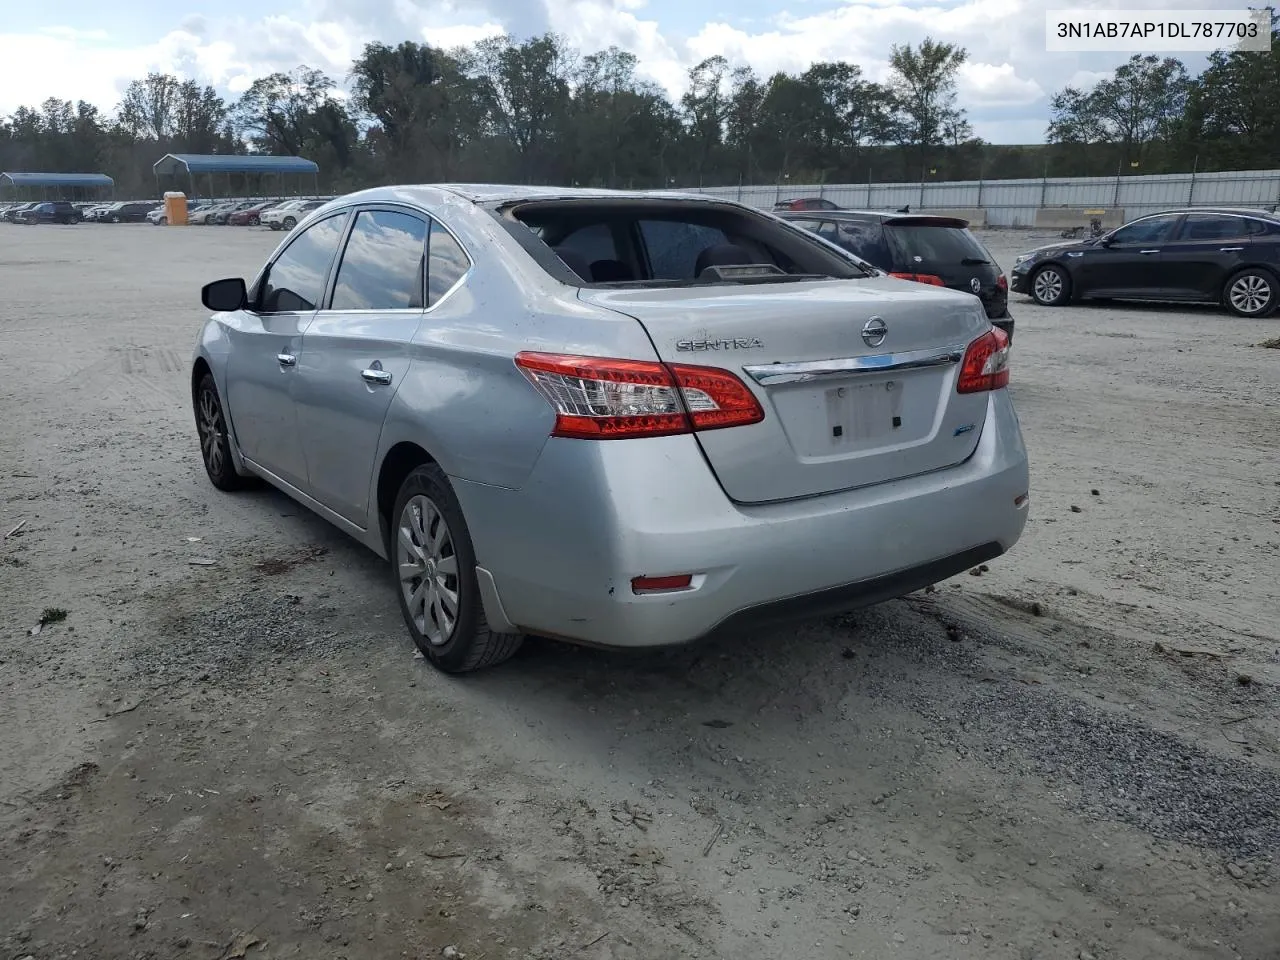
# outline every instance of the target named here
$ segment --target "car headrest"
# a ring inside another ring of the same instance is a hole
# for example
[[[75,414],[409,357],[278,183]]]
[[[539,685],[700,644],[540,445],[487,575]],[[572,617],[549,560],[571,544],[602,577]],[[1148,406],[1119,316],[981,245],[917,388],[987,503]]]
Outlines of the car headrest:
[[[612,259],[603,259],[592,262],[590,266],[592,279],[596,282],[610,282],[625,281],[635,279],[632,270],[623,262]]]

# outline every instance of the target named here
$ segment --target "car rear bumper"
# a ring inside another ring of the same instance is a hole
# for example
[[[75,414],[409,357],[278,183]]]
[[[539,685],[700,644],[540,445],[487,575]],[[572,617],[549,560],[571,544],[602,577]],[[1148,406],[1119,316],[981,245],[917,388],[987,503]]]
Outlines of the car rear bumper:
[[[550,439],[528,481],[518,491],[453,478],[485,580],[486,611],[493,625],[603,646],[642,647],[682,643],[727,630],[849,610],[909,593],[1005,552],[1019,539],[1027,517],[1028,463],[1017,419],[1006,390],[990,394],[986,423],[976,451],[965,463],[942,471],[853,491],[767,505],[736,505],[723,494],[692,436],[609,442]],[[635,594],[632,578],[694,574],[692,587],[681,592]]]

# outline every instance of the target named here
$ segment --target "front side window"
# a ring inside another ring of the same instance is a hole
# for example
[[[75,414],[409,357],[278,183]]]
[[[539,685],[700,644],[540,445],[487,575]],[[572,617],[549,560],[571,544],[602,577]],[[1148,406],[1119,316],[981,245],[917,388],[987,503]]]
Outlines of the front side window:
[[[337,252],[346,218],[345,213],[323,219],[303,231],[269,267],[262,283],[259,303],[261,312],[301,312],[315,310],[323,295],[329,268]]]
[[[424,275],[428,227],[424,219],[397,211],[366,210],[358,213],[345,248],[337,275],[331,305],[332,310],[382,310],[421,309],[424,304]]]
[[[458,284],[470,268],[471,263],[466,253],[448,231],[438,223],[433,221],[430,230],[428,277],[428,307],[434,306]]]
[[[1119,229],[1111,236],[1111,241],[1116,244],[1132,244],[1153,243],[1161,241],[1167,238],[1172,227],[1176,221],[1178,217],[1153,217],[1130,224]]]

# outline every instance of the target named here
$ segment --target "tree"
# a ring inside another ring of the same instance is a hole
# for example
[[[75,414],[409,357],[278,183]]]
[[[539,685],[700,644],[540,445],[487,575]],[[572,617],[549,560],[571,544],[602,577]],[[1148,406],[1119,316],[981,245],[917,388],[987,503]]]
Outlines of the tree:
[[[573,51],[555,34],[546,34],[517,44],[508,36],[487,39],[478,44],[470,67],[480,84],[482,98],[488,104],[491,122],[514,146],[526,177],[531,179],[546,169],[553,141],[565,124],[570,100],[570,83],[575,65]]]
[[[233,115],[237,131],[260,152],[295,156],[300,154],[306,141],[314,132],[314,119],[318,110],[332,99],[335,82],[320,71],[303,65],[288,73],[274,73],[254,81],[235,106]]]
[[[694,150],[696,173],[700,183],[706,172],[709,161],[723,140],[725,122],[729,113],[730,101],[725,88],[725,80],[731,69],[725,56],[716,55],[700,62],[688,72],[688,89],[681,99],[681,106]]]
[[[175,132],[178,102],[181,95],[181,80],[168,74],[151,72],[145,78],[131,81],[117,109],[118,118],[121,125],[135,140],[147,137],[162,142],[171,138]]]
[[[1217,51],[1210,54],[1208,67],[1190,89],[1181,127],[1184,138],[1203,145],[1219,162],[1232,166],[1257,167],[1275,163],[1276,144],[1280,142],[1280,18],[1272,17],[1272,46],[1267,52]]]
[[[393,171],[402,175],[417,172],[425,165],[443,172],[449,169],[451,158],[466,126],[460,122],[459,110],[469,98],[464,87],[469,83],[457,58],[430,45],[406,41],[393,48],[381,43],[368,43],[352,68],[353,106],[379,125],[390,155],[387,159]],[[424,164],[423,147],[432,154],[431,162]]]
[[[211,86],[201,86],[191,79],[179,84],[173,110],[173,138],[180,144],[185,152],[200,154],[211,153],[226,142],[222,132],[229,112],[226,104]]]
[[[960,47],[926,38],[916,50],[909,45],[893,45],[890,57],[891,77],[890,88],[896,99],[901,126],[899,133],[905,145],[912,147],[922,170],[926,167],[930,149],[944,142],[945,131],[963,118],[966,112],[957,106],[956,78],[959,69],[967,60],[967,51]]]
[[[1190,85],[1184,65],[1175,58],[1162,58],[1150,55],[1136,55],[1087,92],[1068,87],[1056,94],[1051,102],[1052,118],[1047,133],[1050,142],[1080,144],[1103,142],[1118,145],[1121,165],[1142,161],[1151,144],[1170,135],[1186,106]]]

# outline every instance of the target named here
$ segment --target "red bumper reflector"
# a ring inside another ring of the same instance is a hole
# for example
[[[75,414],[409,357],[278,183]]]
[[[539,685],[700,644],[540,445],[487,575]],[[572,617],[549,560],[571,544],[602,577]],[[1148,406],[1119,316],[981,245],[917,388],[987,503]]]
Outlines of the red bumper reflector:
[[[633,593],[640,594],[644,593],[678,591],[688,589],[692,584],[692,574],[656,577],[634,577],[631,582]]]

